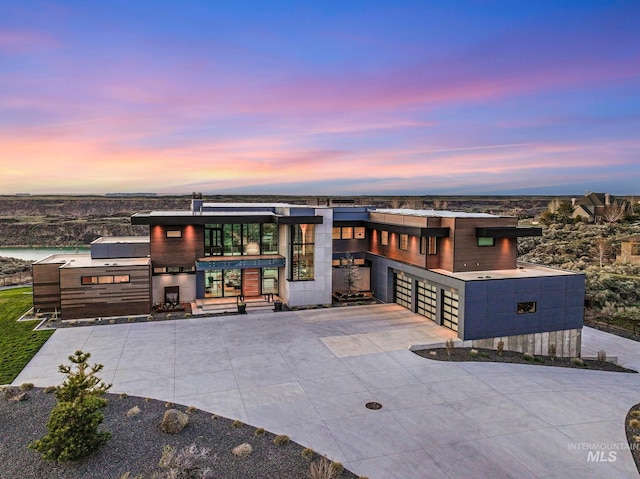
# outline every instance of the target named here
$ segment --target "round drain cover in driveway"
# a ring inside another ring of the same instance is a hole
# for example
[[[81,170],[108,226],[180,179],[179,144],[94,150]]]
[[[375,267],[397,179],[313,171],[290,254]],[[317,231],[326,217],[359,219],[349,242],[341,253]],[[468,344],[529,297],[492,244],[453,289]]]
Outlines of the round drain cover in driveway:
[[[374,410],[378,410],[382,408],[382,404],[381,404],[377,402],[369,402],[365,404],[365,406],[366,408]]]

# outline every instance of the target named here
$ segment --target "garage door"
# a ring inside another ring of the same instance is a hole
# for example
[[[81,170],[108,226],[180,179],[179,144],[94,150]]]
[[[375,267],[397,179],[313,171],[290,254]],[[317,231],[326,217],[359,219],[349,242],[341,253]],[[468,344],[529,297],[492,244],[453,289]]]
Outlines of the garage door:
[[[399,304],[407,308],[411,308],[412,280],[400,273],[401,274],[395,274],[394,291],[394,301]]]
[[[417,303],[416,312],[419,314],[424,316],[433,321],[436,321],[436,312],[437,290],[436,286],[430,284],[422,281],[417,281]]]
[[[442,325],[456,331],[458,330],[458,294],[457,290],[449,291],[442,290]]]

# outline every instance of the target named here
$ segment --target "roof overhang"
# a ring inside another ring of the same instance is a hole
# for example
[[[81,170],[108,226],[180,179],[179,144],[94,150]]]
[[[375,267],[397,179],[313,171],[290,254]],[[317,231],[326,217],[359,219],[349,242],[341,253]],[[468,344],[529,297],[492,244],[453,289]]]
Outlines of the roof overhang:
[[[476,227],[476,237],[508,238],[512,238],[534,236],[542,236],[542,228],[536,227]]]
[[[140,213],[131,216],[131,225],[149,225],[172,226],[217,224],[241,224],[271,223],[288,225],[295,224],[323,224],[323,216],[283,216],[271,214],[231,214],[217,215],[205,214],[183,215],[155,215]]]
[[[273,215],[273,222],[280,225],[306,224],[323,224],[323,216],[279,216]]]
[[[449,227],[420,227],[390,224],[375,222],[368,222],[370,221],[364,223],[368,228],[378,230],[388,231],[393,233],[406,234],[419,237],[449,237]]]

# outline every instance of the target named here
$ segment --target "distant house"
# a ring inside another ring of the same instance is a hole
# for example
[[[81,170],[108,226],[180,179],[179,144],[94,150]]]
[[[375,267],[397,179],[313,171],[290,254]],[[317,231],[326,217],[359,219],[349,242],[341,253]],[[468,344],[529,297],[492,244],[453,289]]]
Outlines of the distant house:
[[[572,198],[572,205],[574,209],[574,217],[579,217],[589,222],[593,222],[597,223],[601,222],[608,208],[614,207],[626,212],[629,212],[631,205],[628,200],[621,198],[617,198],[607,193],[594,193],[592,192],[580,199]]]
[[[621,253],[616,257],[616,262],[621,263],[627,263],[640,264],[640,234],[636,234],[634,235],[628,236],[621,239]]]

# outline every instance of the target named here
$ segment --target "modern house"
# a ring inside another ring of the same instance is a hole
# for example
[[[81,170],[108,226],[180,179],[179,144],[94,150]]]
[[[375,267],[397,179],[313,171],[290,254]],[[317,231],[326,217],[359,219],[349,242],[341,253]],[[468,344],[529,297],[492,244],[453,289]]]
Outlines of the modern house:
[[[34,264],[34,308],[48,312],[57,307],[63,318],[148,313],[153,303],[238,300],[262,295],[277,295],[288,307],[332,304],[332,293],[344,289],[344,263],[346,254],[359,269],[355,289],[370,291],[378,301],[399,304],[458,334],[459,339],[470,340],[479,347],[494,347],[501,338],[507,349],[544,353],[549,343],[556,345],[559,356],[579,356],[584,300],[584,276],[577,273],[517,262],[517,237],[542,235],[539,228],[517,227],[517,218],[485,214],[428,210],[384,209],[362,206],[311,206],[286,204],[208,203],[195,198],[189,210],[141,213],[131,216],[132,224],[149,226],[149,238],[99,239],[91,245],[91,254],[82,259],[55,255]]]

